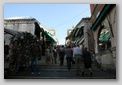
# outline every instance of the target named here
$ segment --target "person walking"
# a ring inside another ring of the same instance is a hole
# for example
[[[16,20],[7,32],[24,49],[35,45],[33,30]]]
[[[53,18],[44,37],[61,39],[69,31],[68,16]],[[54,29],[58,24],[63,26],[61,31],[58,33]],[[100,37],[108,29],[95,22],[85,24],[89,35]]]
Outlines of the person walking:
[[[45,54],[46,58],[45,62],[47,63],[45,64],[51,64],[50,53],[49,45],[46,49]]]
[[[77,44],[74,48],[73,46],[73,56],[75,60],[76,64],[77,72],[76,70],[76,75],[80,75],[80,66],[82,54],[82,50]]]
[[[32,55],[31,60],[31,70],[32,74],[36,74],[36,73],[40,74],[38,66],[38,59],[40,56],[40,49],[38,45],[37,46],[37,42],[35,42],[32,47],[31,50]]]
[[[82,72],[82,76],[86,75],[84,74],[90,72],[90,75],[92,75],[92,71],[91,67],[92,61],[91,54],[86,47],[85,47],[83,51],[84,64],[84,71]]]
[[[69,46],[67,46],[65,50],[66,59],[67,61],[67,65],[68,71],[70,71],[72,63],[73,55],[73,51],[71,47]]]
[[[64,46],[61,46],[59,52],[59,54],[60,66],[63,66],[64,62],[65,51],[64,50]]]
[[[53,46],[50,45],[49,48],[50,60],[50,64],[53,64],[54,63],[54,59],[53,50]]]
[[[96,56],[94,51],[92,50],[94,49],[90,50],[91,56],[92,64],[97,65]]]
[[[60,50],[60,46],[58,45],[56,46],[57,58],[57,62],[59,65],[60,61],[60,56],[59,58]]]
[[[5,42],[4,44],[4,68],[5,74],[8,74],[9,70],[9,49],[10,49],[9,45],[5,45]]]
[[[53,51],[54,63],[57,64],[57,54],[56,47],[54,47]]]

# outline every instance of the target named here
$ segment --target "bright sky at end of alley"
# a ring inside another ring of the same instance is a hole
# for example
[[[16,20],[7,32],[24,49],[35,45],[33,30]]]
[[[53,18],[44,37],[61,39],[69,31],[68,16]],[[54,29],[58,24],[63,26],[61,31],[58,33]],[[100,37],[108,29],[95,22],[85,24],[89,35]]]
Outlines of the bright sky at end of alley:
[[[47,28],[51,29],[55,29],[56,33],[56,36],[59,42],[59,44],[65,44],[65,39],[67,35],[67,29],[71,29],[74,26],[84,17],[90,17],[91,13],[90,15],[90,5],[88,4],[5,4],[4,7],[4,18],[14,17],[29,16],[36,18],[41,24]]]

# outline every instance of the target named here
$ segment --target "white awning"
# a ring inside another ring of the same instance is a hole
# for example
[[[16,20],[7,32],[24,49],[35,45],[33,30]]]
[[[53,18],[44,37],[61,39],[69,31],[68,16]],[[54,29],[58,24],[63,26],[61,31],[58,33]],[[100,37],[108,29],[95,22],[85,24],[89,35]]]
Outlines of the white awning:
[[[82,38],[79,43],[80,44],[82,44],[85,38]]]

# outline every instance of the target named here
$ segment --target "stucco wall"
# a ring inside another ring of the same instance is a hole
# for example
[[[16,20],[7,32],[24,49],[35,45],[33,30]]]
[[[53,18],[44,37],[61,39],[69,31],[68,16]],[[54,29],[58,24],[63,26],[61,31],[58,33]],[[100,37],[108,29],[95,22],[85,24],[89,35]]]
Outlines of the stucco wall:
[[[96,31],[94,33],[95,47],[95,53],[97,53],[96,58],[97,60],[101,65],[103,69],[114,69],[115,71],[116,67],[116,44],[117,40],[116,42],[117,37],[116,39],[117,35],[116,20],[116,10],[114,7],[112,10],[101,23],[102,24],[103,24],[110,29],[109,25],[108,24],[108,19],[109,19],[111,26],[112,24],[112,29],[114,36],[115,37],[111,37],[111,42],[112,48],[111,46],[111,51],[107,50],[106,50],[103,52],[98,52],[98,42],[97,44],[98,38],[98,33],[100,29],[100,25],[98,26]]]
[[[34,22],[30,21],[31,22],[27,21],[22,21],[24,22],[20,21],[13,21],[9,22],[11,21],[6,21],[4,25],[6,27],[4,28],[15,30],[15,31],[28,32],[34,35],[34,33],[35,27]]]
[[[101,64],[102,69],[105,70],[109,69],[113,70],[114,69],[115,71],[116,67],[116,63],[115,50],[113,51],[105,50],[104,52],[96,54],[96,58],[98,63]]]

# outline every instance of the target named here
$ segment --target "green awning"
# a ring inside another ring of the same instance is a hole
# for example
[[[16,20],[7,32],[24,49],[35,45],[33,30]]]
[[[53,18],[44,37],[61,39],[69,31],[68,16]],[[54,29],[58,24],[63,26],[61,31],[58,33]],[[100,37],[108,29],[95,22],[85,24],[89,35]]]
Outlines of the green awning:
[[[98,17],[92,26],[91,28],[94,32],[96,30],[98,25],[102,22],[102,19],[103,21],[110,10],[111,10],[114,5],[115,7],[115,4],[106,4]]]
[[[46,30],[44,33],[44,34],[46,38],[46,40],[51,42],[52,43],[56,43],[56,42]]]
[[[99,38],[99,41],[103,42],[107,42],[110,38],[110,33],[108,32],[106,33],[102,33]]]

